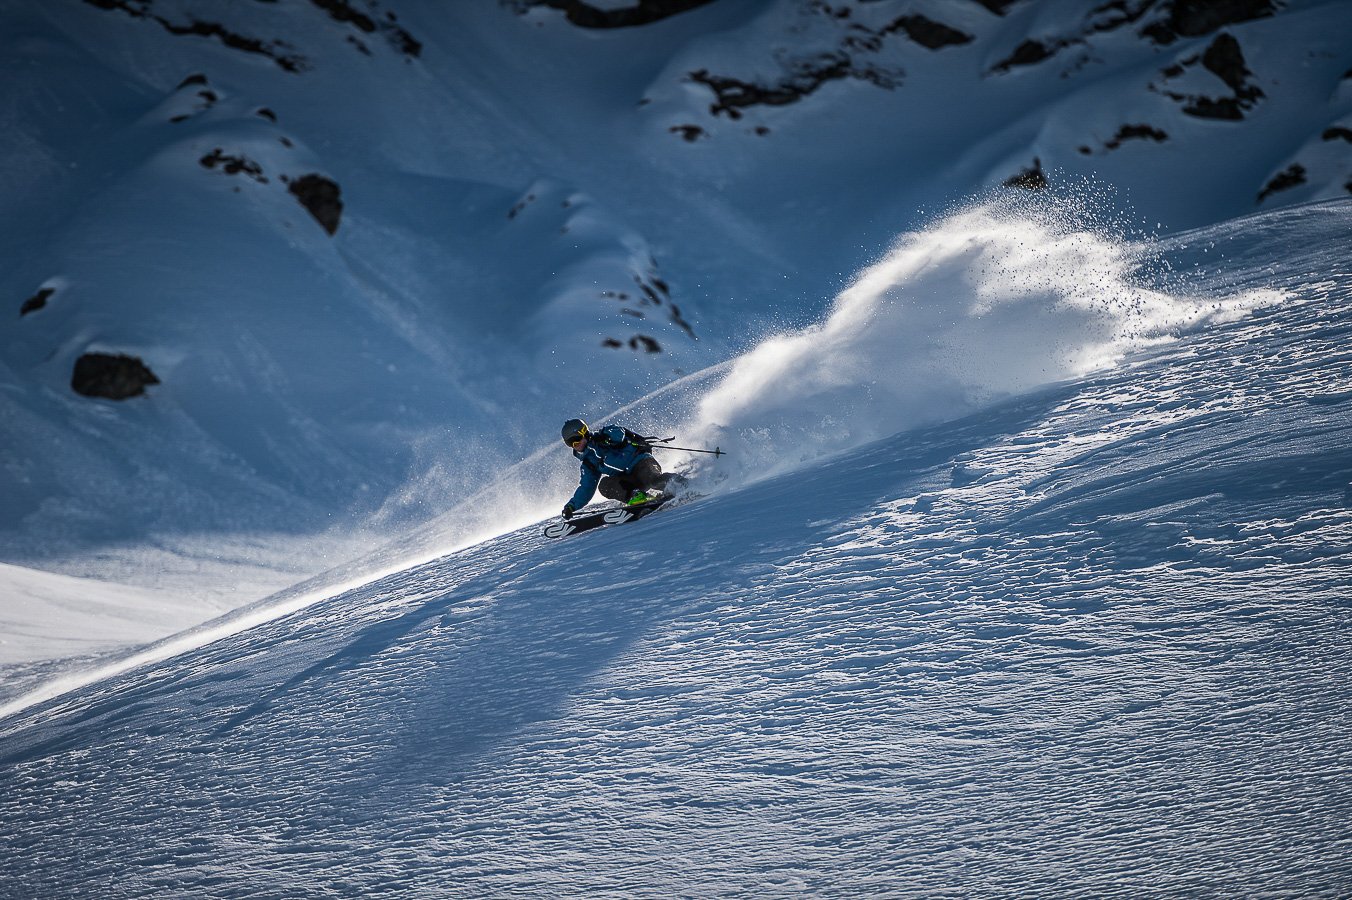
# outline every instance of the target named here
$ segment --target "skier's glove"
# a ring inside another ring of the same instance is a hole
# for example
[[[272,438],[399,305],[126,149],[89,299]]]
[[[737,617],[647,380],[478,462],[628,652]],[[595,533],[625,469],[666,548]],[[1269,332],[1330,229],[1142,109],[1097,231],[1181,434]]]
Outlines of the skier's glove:
[[[566,520],[571,518],[576,511],[574,507],[570,502],[564,506],[562,513],[562,517]]]

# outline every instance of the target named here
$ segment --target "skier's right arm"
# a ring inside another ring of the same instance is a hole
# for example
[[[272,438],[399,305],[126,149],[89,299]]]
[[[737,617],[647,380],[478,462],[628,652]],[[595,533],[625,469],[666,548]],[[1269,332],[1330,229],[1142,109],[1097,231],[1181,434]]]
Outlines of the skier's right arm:
[[[575,510],[582,509],[592,498],[598,485],[601,475],[599,471],[584,463],[581,467],[581,476],[579,486],[568,504]]]

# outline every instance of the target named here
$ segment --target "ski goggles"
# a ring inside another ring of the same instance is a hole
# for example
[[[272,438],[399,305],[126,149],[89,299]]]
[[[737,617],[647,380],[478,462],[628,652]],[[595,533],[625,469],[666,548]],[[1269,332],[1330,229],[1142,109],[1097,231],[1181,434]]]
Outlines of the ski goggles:
[[[584,424],[580,430],[569,435],[564,438],[565,444],[573,448],[588,437],[588,430]]]

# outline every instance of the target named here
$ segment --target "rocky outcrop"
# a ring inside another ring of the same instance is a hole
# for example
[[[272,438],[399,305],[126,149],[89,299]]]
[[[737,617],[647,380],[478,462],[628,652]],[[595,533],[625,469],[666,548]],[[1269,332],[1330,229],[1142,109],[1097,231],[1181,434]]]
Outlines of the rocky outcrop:
[[[270,181],[265,175],[260,164],[242,155],[230,155],[225,153],[222,148],[217,147],[210,153],[203,156],[199,161],[202,166],[210,170],[215,169],[219,166],[223,173],[229,175],[242,174],[261,184],[266,184]]]
[[[602,346],[615,349],[628,348],[637,351],[643,351],[649,353],[660,353],[662,349],[658,341],[648,335],[637,334],[625,342],[610,337],[602,341]]]
[[[86,353],[75,362],[71,383],[72,389],[81,396],[119,400],[142,395],[147,387],[161,382],[141,359],[133,356],[98,353]]]
[[[177,21],[156,13],[153,7],[153,0],[83,0],[88,4],[100,9],[123,12],[135,18],[155,22],[170,34],[184,36],[197,36],[215,39],[229,48],[270,58],[282,69],[289,72],[300,72],[309,67],[308,61],[297,53],[285,42],[278,40],[267,41],[237,33],[219,23],[196,19]]]
[[[1002,186],[1036,191],[1044,190],[1050,185],[1042,168],[1040,158],[1035,158],[1032,166],[1005,180]]]
[[[535,7],[544,7],[562,11],[569,22],[582,28],[605,29],[644,26],[704,6],[714,0],[637,0],[633,5],[611,9],[594,6],[581,0],[521,0],[515,5],[522,11]]]
[[[1151,88],[1180,103],[1184,113],[1201,118],[1236,121],[1244,119],[1244,113],[1265,96],[1263,91],[1250,81],[1251,72],[1248,68],[1238,40],[1230,33],[1222,33],[1215,38],[1202,54],[1190,57],[1163,70],[1162,74],[1165,82],[1180,77],[1199,64],[1220,79],[1233,92],[1228,96],[1211,96],[1179,93],[1152,84]]]
[[[227,48],[270,58],[284,71],[298,73],[311,69],[311,62],[285,41],[278,39],[267,40],[240,33],[221,22],[184,17],[181,12],[157,12],[154,0],[83,0],[87,4],[103,10],[119,11],[138,19],[153,22],[171,34],[178,36],[195,36],[216,40]],[[397,17],[392,11],[382,11],[374,0],[364,0],[365,11],[350,0],[309,0],[313,6],[325,12],[331,19],[349,25],[362,35],[381,34],[396,51],[412,59],[420,56],[423,45],[398,23]],[[349,35],[349,42],[360,52],[371,55],[364,42],[355,35]],[[227,4],[220,4],[222,13],[229,11]]]
[[[392,12],[386,12],[381,16],[376,4],[368,2],[369,13],[358,9],[348,0],[309,0],[312,4],[326,12],[333,20],[350,25],[360,32],[368,35],[381,33],[397,51],[410,58],[418,58],[423,44],[397,23],[397,16]],[[371,55],[364,43],[354,38],[352,42],[361,53]]]
[[[934,50],[971,43],[974,36],[920,14],[910,14],[899,17],[876,32],[859,25],[854,27],[867,36],[851,35],[849,46],[872,50],[881,49],[882,39],[892,34],[903,33],[914,42],[927,49]]]
[[[690,73],[689,80],[707,86],[716,96],[710,107],[711,114],[737,120],[747,108],[757,106],[785,106],[799,101],[831,82],[849,79],[864,81],[890,91],[901,86],[905,70],[894,64],[887,64],[868,58],[883,51],[894,36],[903,35],[926,49],[935,50],[971,43],[975,36],[918,13],[906,13],[881,26],[870,26],[853,20],[853,7],[820,2],[808,4],[804,11],[826,17],[839,37],[813,51],[805,49],[794,55],[784,55],[778,59],[785,74],[777,79],[752,81],[699,69]],[[682,136],[691,139],[686,131],[681,131]]]
[[[46,306],[47,302],[55,293],[55,288],[44,287],[24,302],[20,309],[20,315],[21,317],[42,309]]]
[[[1269,196],[1278,192],[1291,189],[1305,183],[1307,179],[1305,166],[1295,163],[1273,177],[1264,187],[1258,195],[1257,202],[1261,203]]]
[[[335,234],[339,226],[343,209],[341,198],[341,191],[337,183],[327,177],[311,173],[294,180],[282,179],[288,182],[288,189],[310,213],[329,235]]]
[[[673,125],[668,129],[672,133],[679,134],[688,142],[694,142],[706,136],[706,132],[701,126],[692,124]]]
[[[1163,17],[1144,28],[1141,33],[1160,44],[1169,44],[1181,37],[1187,38],[1203,36],[1223,27],[1274,15],[1280,4],[1275,0],[1174,0],[1164,5],[1165,13]]]
[[[757,105],[780,106],[794,103],[815,92],[826,83],[851,78],[867,81],[883,88],[896,88],[902,72],[871,65],[857,65],[849,54],[837,52],[788,63],[786,76],[778,82],[765,84],[744,81],[736,78],[715,75],[703,69],[690,73],[689,80],[709,87],[716,96],[709,109],[713,115],[724,115],[733,120],[741,118],[743,109]]]
[[[1147,124],[1124,124],[1119,129],[1115,136],[1104,144],[1105,149],[1112,150],[1118,149],[1123,143],[1129,140],[1148,140],[1158,143],[1165,142],[1169,138],[1166,132]]]

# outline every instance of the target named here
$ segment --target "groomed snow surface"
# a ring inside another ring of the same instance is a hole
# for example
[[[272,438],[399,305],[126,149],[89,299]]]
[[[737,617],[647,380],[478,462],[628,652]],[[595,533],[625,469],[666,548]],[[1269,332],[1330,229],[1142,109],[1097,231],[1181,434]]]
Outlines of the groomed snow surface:
[[[1343,895],[1352,887],[1352,802],[1349,440],[1352,206],[1297,207],[1136,248],[1130,315],[1007,269],[1034,257],[978,238],[965,256],[979,298],[983,272],[1018,282],[984,307],[1018,341],[1049,314],[1079,321],[1058,358],[1082,361],[965,408],[905,408],[863,443],[813,444],[800,414],[834,405],[837,428],[863,433],[892,402],[846,408],[825,381],[782,382],[776,362],[827,344],[866,352],[897,304],[925,307],[904,285],[952,286],[955,278],[906,268],[907,241],[850,287],[805,344],[792,333],[738,361],[692,401],[697,425],[758,453],[760,472],[702,470],[710,495],[633,524],[551,543],[533,525],[308,601],[200,641],[55,697],[11,705],[0,727],[0,891],[9,896],[784,896]],[[943,332],[998,370],[974,325]],[[939,395],[967,369],[930,370]],[[1108,346],[1122,358],[1085,360],[1081,351]],[[882,349],[864,369],[886,372]]]

